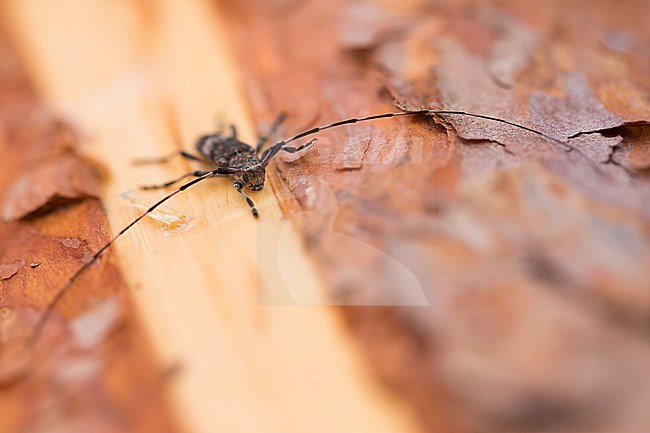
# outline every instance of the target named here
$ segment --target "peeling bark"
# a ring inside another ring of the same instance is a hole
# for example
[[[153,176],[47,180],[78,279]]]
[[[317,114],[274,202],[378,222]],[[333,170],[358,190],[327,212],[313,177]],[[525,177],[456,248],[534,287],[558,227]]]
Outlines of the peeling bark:
[[[63,283],[110,235],[102,206],[97,199],[104,174],[100,165],[77,154],[78,138],[72,126],[54,117],[39,99],[3,32],[0,37],[0,198],[3,221],[0,226],[0,432],[82,431],[105,432],[123,431],[142,432],[173,431],[160,396],[163,371],[157,372],[139,326],[132,316],[132,307],[124,294],[125,286],[112,257],[105,257],[79,281],[80,287],[58,306],[35,347],[26,347],[25,342],[46,304]]]
[[[312,151],[299,161],[277,163],[278,176],[270,177],[287,214],[303,232],[309,249],[374,369],[399,396],[411,402],[427,431],[641,431],[650,428],[648,416],[650,284],[650,179],[647,172],[647,124],[650,118],[649,32],[641,17],[650,15],[647,2],[559,1],[532,4],[514,1],[408,2],[340,2],[224,2],[254,114],[265,121],[281,110],[290,114],[283,136],[301,131],[314,112],[320,115],[306,126],[391,110],[394,101],[402,106],[466,110],[508,119],[568,141],[569,149],[503,125],[455,116],[432,119],[393,120],[349,126],[324,135]],[[365,143],[362,159],[357,149],[353,171],[341,171],[337,161],[349,159],[349,143]]]

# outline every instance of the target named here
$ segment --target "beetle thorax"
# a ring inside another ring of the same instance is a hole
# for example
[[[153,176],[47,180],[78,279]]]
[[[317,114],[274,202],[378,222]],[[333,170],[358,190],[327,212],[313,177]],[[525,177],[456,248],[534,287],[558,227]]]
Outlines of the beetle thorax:
[[[235,156],[230,162],[229,167],[239,171],[233,175],[234,178],[248,188],[254,191],[259,191],[264,187],[265,179],[265,168],[256,157]]]

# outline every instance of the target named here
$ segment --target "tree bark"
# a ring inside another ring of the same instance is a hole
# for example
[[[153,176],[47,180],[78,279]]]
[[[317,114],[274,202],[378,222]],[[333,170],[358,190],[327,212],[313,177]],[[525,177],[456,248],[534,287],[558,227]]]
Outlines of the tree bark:
[[[648,350],[650,291],[648,136],[650,74],[649,33],[643,17],[650,12],[647,2],[578,2],[460,1],[264,2],[224,2],[254,116],[268,120],[279,111],[288,111],[285,137],[318,124],[406,107],[462,110],[503,118],[548,134],[568,143],[564,146],[507,125],[460,116],[391,120],[347,126],[322,135],[316,148],[299,161],[279,161],[271,178],[280,196],[284,212],[300,229],[328,287],[378,375],[417,412],[427,431],[632,431],[648,429]]]
[[[0,229],[0,431],[229,431],[516,432],[547,431],[596,432],[648,430],[650,279],[650,180],[650,32],[645,24],[650,8],[645,1],[552,1],[536,4],[517,1],[207,1],[59,2],[1,1],[0,200],[4,221]],[[443,108],[499,117],[557,138],[566,146],[514,126],[457,115],[404,117],[343,126],[318,135],[319,142],[305,155],[279,154],[268,168],[266,189],[252,194],[262,216],[256,221],[228,180],[206,181],[173,198],[165,208],[135,226],[66,292],[32,354],[21,345],[54,292],[92,253],[164,193],[137,191],[134,186],[166,181],[192,169],[185,160],[157,167],[133,167],[132,159],[189,150],[197,137],[234,122],[242,140],[253,144],[283,111],[288,116],[271,142],[340,119],[395,111],[404,109]]]

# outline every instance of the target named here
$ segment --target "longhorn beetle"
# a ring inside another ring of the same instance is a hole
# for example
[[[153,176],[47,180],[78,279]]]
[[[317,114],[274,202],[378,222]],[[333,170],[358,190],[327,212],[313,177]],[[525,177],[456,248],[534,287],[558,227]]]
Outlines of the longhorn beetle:
[[[55,307],[70,287],[113,243],[138,222],[161,205],[176,195],[206,179],[225,176],[234,178],[234,187],[251,209],[253,216],[257,218],[259,214],[251,198],[244,191],[244,187],[254,191],[259,191],[264,187],[266,171],[266,167],[279,152],[295,153],[309,148],[317,141],[316,137],[306,143],[296,147],[289,144],[305,137],[316,134],[322,131],[345,125],[394,117],[426,115],[434,116],[451,115],[475,118],[501,123],[523,130],[544,138],[569,150],[576,150],[573,146],[552,136],[517,123],[486,115],[456,110],[432,109],[392,112],[356,118],[349,118],[313,128],[297,134],[290,138],[278,142],[262,152],[264,145],[283,120],[284,116],[280,116],[271,127],[268,133],[260,138],[255,148],[238,140],[236,128],[232,125],[230,136],[220,132],[199,138],[195,145],[198,156],[184,151],[179,151],[165,157],[136,161],[141,164],[163,163],[176,156],[210,165],[212,170],[199,170],[187,173],[175,179],[160,185],[153,185],[140,187],[144,189],[156,189],[168,187],[190,177],[195,177],[158,201],[131,222],[93,254],[86,262],[75,271],[54,295],[37,321],[28,340],[28,345],[33,346]]]

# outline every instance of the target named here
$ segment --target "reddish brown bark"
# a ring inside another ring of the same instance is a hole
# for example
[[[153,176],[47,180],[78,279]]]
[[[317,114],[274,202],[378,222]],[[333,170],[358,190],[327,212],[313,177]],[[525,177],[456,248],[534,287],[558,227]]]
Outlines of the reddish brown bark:
[[[646,410],[650,401],[648,325],[650,314],[650,224],[647,123],[650,119],[650,34],[644,20],[650,13],[647,1],[545,2],[541,4],[517,1],[339,2],[224,2],[254,115],[263,129],[281,110],[289,113],[283,136],[335,120],[392,110],[394,100],[407,107],[460,109],[500,117],[527,125],[568,142],[569,149],[501,124],[451,116],[357,124],[324,134],[315,148],[300,161],[278,163],[272,183],[287,212],[304,233],[310,250],[342,309],[377,373],[416,409],[428,431],[642,431],[650,428]],[[408,290],[421,289],[430,307],[398,307]]]
[[[71,274],[110,237],[105,214],[96,196],[99,192],[102,170],[98,165],[78,155],[75,150],[78,140],[72,127],[56,118],[39,100],[14,53],[10,49],[4,36],[0,34],[0,198],[3,220],[0,224],[0,415],[0,432],[33,432],[50,431],[83,432],[113,432],[118,431],[151,432],[173,431],[161,397],[163,378],[158,369],[152,368],[153,360],[125,293],[125,286],[114,262],[109,253],[82,278],[57,307],[34,348],[26,347],[25,342],[46,304]]]

